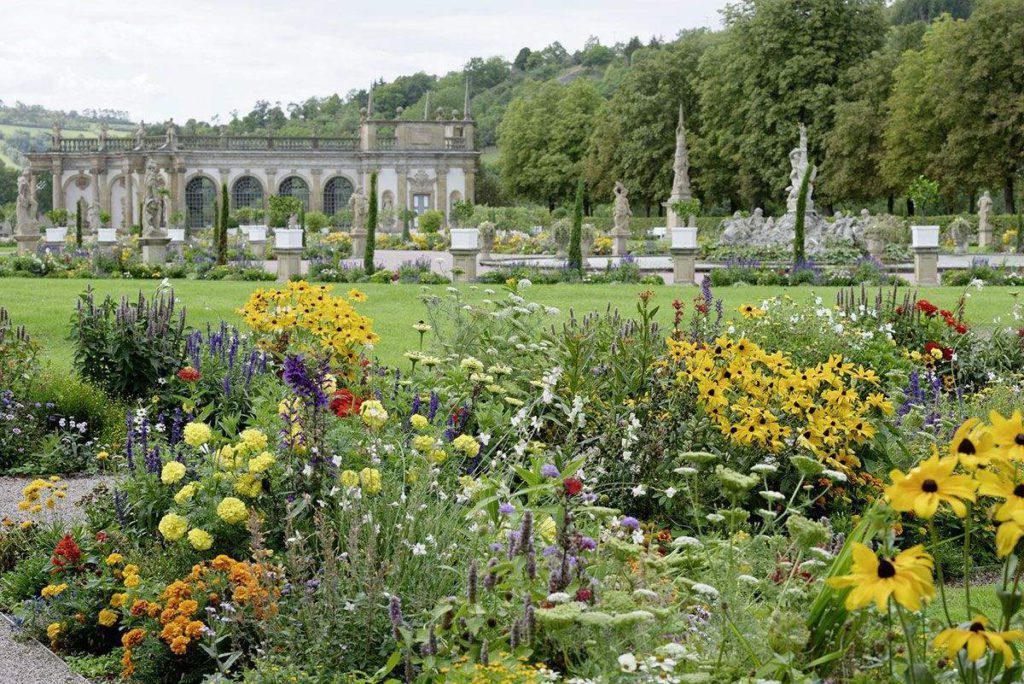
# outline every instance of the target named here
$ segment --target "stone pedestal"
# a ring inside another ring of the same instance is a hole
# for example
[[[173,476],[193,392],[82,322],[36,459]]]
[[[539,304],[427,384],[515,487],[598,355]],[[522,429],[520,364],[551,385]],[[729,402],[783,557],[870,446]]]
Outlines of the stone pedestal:
[[[673,278],[675,284],[690,285],[695,284],[696,274],[696,248],[671,248],[671,253],[673,265]]]
[[[914,247],[914,273],[916,284],[920,286],[935,286],[939,285],[938,269],[938,247]]]
[[[364,228],[353,229],[351,233],[352,255],[352,259],[363,259],[366,250],[367,232]]]
[[[451,249],[450,252],[453,257],[453,282],[474,282],[477,277],[477,259],[480,249]]]
[[[983,249],[990,248],[993,244],[993,233],[990,225],[983,225],[979,227],[979,248]]]
[[[154,235],[144,236],[138,240],[142,250],[142,260],[145,264],[153,266],[161,266],[165,264],[167,260],[167,248],[171,240],[169,236],[158,234],[152,234]]]
[[[15,237],[18,247],[18,255],[32,255],[36,253],[40,237],[37,233],[33,235],[16,235]]]
[[[619,257],[627,256],[628,251],[628,241],[630,234],[626,232],[613,231],[610,235],[612,242],[612,256]]]
[[[295,276],[301,276],[301,268],[302,248],[275,248],[274,252],[277,262],[277,277],[278,281],[289,281]]]
[[[265,258],[267,240],[249,240],[249,248],[257,260],[261,261]]]

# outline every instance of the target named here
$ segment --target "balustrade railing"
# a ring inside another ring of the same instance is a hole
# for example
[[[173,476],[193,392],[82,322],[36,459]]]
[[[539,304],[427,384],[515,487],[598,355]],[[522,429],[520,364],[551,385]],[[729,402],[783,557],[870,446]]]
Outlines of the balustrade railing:
[[[466,149],[466,139],[461,137],[446,137],[444,141],[444,148],[447,150],[461,150]]]
[[[272,137],[209,135],[185,135],[176,137],[173,142],[173,149],[191,151],[351,151],[360,149],[359,137]],[[169,142],[166,136],[145,136],[140,147],[137,137],[108,138],[102,150],[98,138],[61,138],[59,148],[61,152],[70,153],[118,152],[135,151],[169,150]],[[373,150],[400,150],[396,136],[376,137]],[[464,150],[468,148],[466,139],[459,137],[445,137],[443,143],[443,150]],[[408,142],[401,149],[430,149],[432,144],[423,142]]]

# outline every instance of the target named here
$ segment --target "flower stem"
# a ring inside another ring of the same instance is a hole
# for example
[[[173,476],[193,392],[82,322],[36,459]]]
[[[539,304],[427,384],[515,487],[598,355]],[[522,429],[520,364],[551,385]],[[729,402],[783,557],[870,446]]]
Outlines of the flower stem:
[[[934,520],[929,520],[928,526],[932,544],[932,552],[943,610],[945,616],[947,621],[947,627],[952,627],[954,624],[950,615],[947,602],[944,584],[944,578],[942,570],[941,563],[937,558],[938,546],[938,538],[936,529],[934,524]]]

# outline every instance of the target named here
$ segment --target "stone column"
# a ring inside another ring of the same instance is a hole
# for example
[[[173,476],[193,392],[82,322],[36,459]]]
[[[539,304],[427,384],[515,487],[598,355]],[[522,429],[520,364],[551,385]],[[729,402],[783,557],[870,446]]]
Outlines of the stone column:
[[[441,210],[444,216],[444,225],[449,225],[449,207],[447,185],[447,167],[439,166],[436,170],[436,187],[438,198],[437,202],[439,206],[437,208]]]
[[[184,221],[186,210],[185,186],[184,181],[186,168],[183,164],[179,164],[176,170],[177,186],[177,198],[173,205],[175,211],[181,212]]]
[[[55,210],[63,209],[65,205],[65,199],[63,189],[63,164],[60,158],[53,159],[52,172],[53,177],[52,184],[52,205]]]
[[[274,252],[277,263],[277,279],[282,282],[291,280],[295,276],[301,276],[301,263],[302,249],[289,248],[287,249],[274,247]]]
[[[124,229],[129,229],[134,224],[135,204],[134,181],[133,175],[131,171],[130,164],[126,163],[123,168],[123,176],[125,188],[125,196],[126,212],[123,218]]]
[[[408,184],[408,169],[403,166],[396,167],[397,181],[396,209],[401,210],[407,210],[409,207]]]
[[[266,195],[264,198],[264,209],[269,209],[269,195],[277,195],[276,178],[277,169],[268,168],[266,170],[267,188]]]
[[[464,170],[465,178],[465,200],[471,203],[475,203],[475,167],[470,167]]]
[[[323,212],[323,197],[322,174],[321,169],[310,169],[310,176],[311,182],[309,200],[309,207],[310,211],[314,211]]]
[[[938,259],[938,247],[914,247],[914,273],[917,286],[935,286],[939,285],[939,280],[937,267]]]

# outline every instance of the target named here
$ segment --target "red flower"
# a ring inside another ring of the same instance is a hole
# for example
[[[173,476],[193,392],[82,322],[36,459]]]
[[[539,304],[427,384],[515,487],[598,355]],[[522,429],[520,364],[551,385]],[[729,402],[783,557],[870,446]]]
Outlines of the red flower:
[[[922,299],[917,301],[915,307],[926,315],[930,317],[934,316],[938,310],[938,307],[926,300]]]
[[[332,412],[340,418],[346,417],[350,415],[357,414],[360,410],[362,402],[362,398],[356,397],[349,389],[341,389],[336,391],[331,401],[329,406]]]
[[[177,376],[180,379],[186,382],[193,382],[198,381],[201,377],[200,372],[191,366],[187,366],[178,371]]]
[[[930,356],[933,349],[941,350],[942,356],[945,360],[950,360],[953,355],[953,351],[951,348],[945,347],[935,342],[929,342],[925,344],[924,349],[926,355]]]
[[[104,531],[100,531],[95,534],[95,539],[100,542],[105,542],[108,538],[108,534]]]
[[[941,316],[948,321],[948,320],[953,319],[953,313],[947,310],[941,310],[940,309],[939,314]]]
[[[593,593],[591,589],[587,588],[580,588],[575,595],[575,601],[587,603],[593,600]]]
[[[63,569],[68,566],[77,566],[81,558],[81,551],[79,547],[73,539],[70,534],[66,534],[60,542],[55,546],[52,562],[55,567]]]
[[[955,330],[960,334],[964,334],[968,332],[968,328],[964,323],[959,323],[955,325]]]
[[[563,483],[565,493],[569,496],[575,496],[582,490],[583,484],[581,480],[577,478],[566,478]]]
[[[904,312],[904,308],[901,306],[897,306],[899,307],[896,307],[895,311],[897,315],[902,315]]]
[[[1024,338],[1024,328],[1020,328],[1018,331],[1018,336],[1022,338]]]

